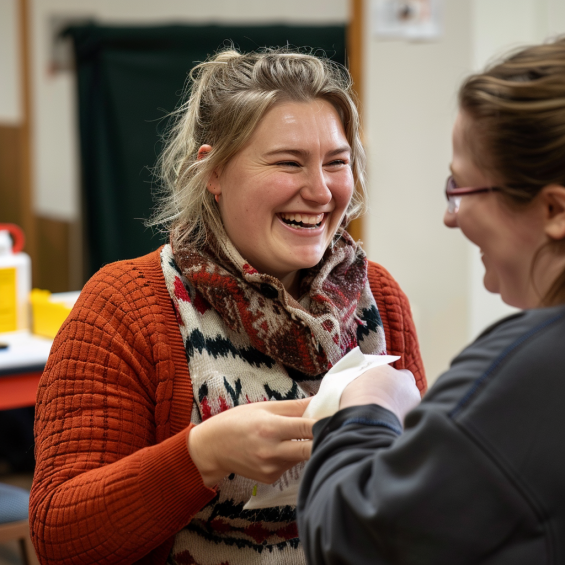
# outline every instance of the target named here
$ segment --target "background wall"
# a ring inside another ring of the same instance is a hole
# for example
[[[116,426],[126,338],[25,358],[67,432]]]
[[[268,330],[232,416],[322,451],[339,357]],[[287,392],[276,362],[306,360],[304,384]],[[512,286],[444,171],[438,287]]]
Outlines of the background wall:
[[[243,22],[250,23],[303,22],[343,22],[348,20],[348,0],[317,0],[305,2],[300,0],[288,0],[283,3],[252,0],[237,2],[230,0],[219,0],[204,2],[180,0],[122,0],[116,1],[102,0],[95,2],[88,0],[32,0],[31,19],[33,59],[34,103],[36,129],[34,149],[36,172],[36,196],[35,203],[38,213],[71,221],[78,217],[79,207],[77,184],[78,180],[74,77],[70,72],[54,72],[50,70],[51,38],[52,20],[59,18],[94,18],[101,22],[138,24],[149,23],[202,23]]]
[[[382,40],[371,36],[372,21],[367,17],[365,40],[366,61],[365,124],[369,166],[371,210],[366,223],[366,248],[370,258],[383,264],[397,279],[411,300],[428,377],[432,382],[447,367],[450,359],[470,340],[489,324],[511,311],[497,296],[489,294],[482,286],[484,270],[477,248],[468,243],[458,231],[444,228],[442,219],[445,208],[444,187],[451,155],[451,129],[457,110],[456,89],[466,75],[482,68],[489,59],[508,48],[541,41],[552,34],[565,33],[565,0],[445,0],[444,5],[444,35],[438,42],[411,42]]]
[[[0,5],[0,75],[1,79],[0,98],[0,124],[18,124],[21,118],[20,97],[20,81],[18,59],[18,29],[16,24],[17,18],[17,0],[1,0]]]
[[[444,188],[451,152],[450,134],[456,108],[456,90],[459,83],[472,69],[472,3],[467,0],[447,0],[444,13],[444,34],[440,41],[427,42],[385,41],[374,38],[371,34],[372,21],[367,20],[366,41],[366,78],[368,82],[365,100],[366,143],[369,156],[370,200],[371,208],[366,227],[366,245],[369,257],[384,265],[396,277],[412,303],[426,369],[429,376],[433,379],[467,340],[468,295],[470,287],[467,264],[467,248],[461,235],[448,233],[441,222],[445,206]]]
[[[371,210],[365,221],[365,246],[370,258],[384,264],[398,280],[413,304],[425,364],[431,381],[448,365],[449,359],[486,325],[507,311],[505,306],[482,288],[483,268],[478,254],[457,231],[443,227],[442,218],[445,206],[443,190],[451,154],[451,127],[456,114],[456,89],[463,78],[505,47],[540,41],[550,35],[565,31],[565,0],[444,0],[444,35],[434,42],[385,41],[371,36],[370,1],[364,0],[365,10],[364,109],[365,139],[369,156],[369,183]],[[198,22],[217,23],[347,22],[350,8],[349,0],[287,0],[283,2],[266,2],[262,0],[159,0],[29,0],[33,137],[33,188],[35,211],[46,221],[70,228],[69,270],[76,269],[81,256],[77,225],[80,210],[73,73],[52,71],[50,64],[50,36],[54,19],[93,17],[103,22],[130,23]],[[21,119],[18,85],[17,0],[0,0],[0,74],[3,84],[0,93],[0,139],[3,126]],[[1,195],[0,208],[8,201]]]

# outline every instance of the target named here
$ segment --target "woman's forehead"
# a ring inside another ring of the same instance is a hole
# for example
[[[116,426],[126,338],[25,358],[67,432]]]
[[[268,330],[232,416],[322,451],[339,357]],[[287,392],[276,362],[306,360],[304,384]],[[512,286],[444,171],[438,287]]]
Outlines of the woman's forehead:
[[[286,148],[295,149],[316,141],[332,145],[338,145],[349,148],[343,126],[339,115],[332,104],[322,99],[317,99],[307,102],[297,102],[291,101],[281,102],[272,107],[259,122],[250,139],[250,143],[256,143],[264,151],[270,152]]]

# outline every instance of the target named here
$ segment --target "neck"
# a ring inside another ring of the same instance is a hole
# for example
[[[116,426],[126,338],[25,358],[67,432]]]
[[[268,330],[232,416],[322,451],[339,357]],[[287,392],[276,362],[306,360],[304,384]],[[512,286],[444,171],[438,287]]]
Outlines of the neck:
[[[285,289],[296,301],[299,297],[300,279],[299,271],[295,271],[279,279],[282,283]]]
[[[535,271],[532,272],[532,282],[529,286],[529,298],[528,303],[524,308],[532,308],[557,305],[565,300],[565,289],[556,295],[552,293],[553,296],[548,296],[548,294],[558,279],[560,279],[563,287],[563,275],[565,272],[565,257],[558,256],[549,250],[541,253],[536,263]]]

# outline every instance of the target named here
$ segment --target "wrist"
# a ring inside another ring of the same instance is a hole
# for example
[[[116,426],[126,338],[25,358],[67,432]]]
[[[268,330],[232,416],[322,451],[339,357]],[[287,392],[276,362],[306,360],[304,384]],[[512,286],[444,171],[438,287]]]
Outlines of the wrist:
[[[223,472],[220,467],[214,460],[212,446],[206,439],[205,426],[202,424],[198,424],[191,429],[187,436],[187,449],[192,460],[199,472],[205,485],[209,488],[213,488],[229,473]]]
[[[394,414],[397,418],[401,419],[400,411],[394,402],[391,401],[390,398],[382,394],[351,394],[342,399],[338,408],[342,409],[355,406],[371,405],[372,404],[377,405],[388,410]]]

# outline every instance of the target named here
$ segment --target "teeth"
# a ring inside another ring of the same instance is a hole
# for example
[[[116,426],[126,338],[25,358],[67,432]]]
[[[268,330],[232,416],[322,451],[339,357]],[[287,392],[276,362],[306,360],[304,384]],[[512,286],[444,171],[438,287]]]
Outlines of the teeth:
[[[288,222],[302,223],[304,228],[304,225],[309,226],[314,226],[318,224],[323,220],[324,214],[312,215],[303,214],[295,213],[281,213],[280,215],[282,219]],[[299,225],[295,227],[300,227]]]

